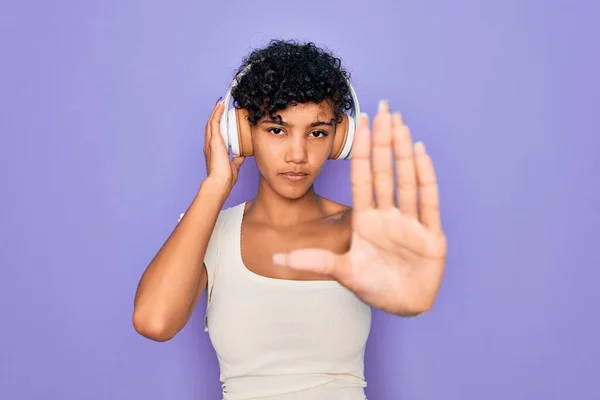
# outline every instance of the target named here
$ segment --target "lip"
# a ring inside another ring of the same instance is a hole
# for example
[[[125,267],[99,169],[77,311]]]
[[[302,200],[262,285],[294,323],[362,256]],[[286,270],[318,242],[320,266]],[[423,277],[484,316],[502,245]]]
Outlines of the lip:
[[[300,181],[306,179],[309,175],[304,173],[298,172],[287,172],[285,173],[281,173],[280,175],[286,179],[292,181]]]

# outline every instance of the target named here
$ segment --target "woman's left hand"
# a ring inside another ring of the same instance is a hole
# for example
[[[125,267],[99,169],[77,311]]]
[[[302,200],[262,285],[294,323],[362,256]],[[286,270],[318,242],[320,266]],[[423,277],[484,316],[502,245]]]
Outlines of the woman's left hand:
[[[328,275],[353,292],[367,304],[391,313],[408,316],[423,313],[432,307],[442,280],[447,250],[447,242],[441,224],[438,188],[433,162],[420,141],[413,146],[409,129],[403,122],[399,113],[391,114],[387,101],[382,101],[373,123],[373,135],[370,134],[368,118],[364,114],[360,118],[354,141],[351,165],[351,178],[353,198],[352,223],[353,232],[350,250],[342,255],[321,249],[302,249],[274,256],[274,263],[291,268]]]

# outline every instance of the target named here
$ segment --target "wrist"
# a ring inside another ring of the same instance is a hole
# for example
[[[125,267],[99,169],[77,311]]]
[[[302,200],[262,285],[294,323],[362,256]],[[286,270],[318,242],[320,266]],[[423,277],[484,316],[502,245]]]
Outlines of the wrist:
[[[231,186],[225,181],[221,179],[208,176],[201,184],[199,190],[199,194],[205,194],[209,196],[222,201],[225,202],[229,195],[231,190]]]

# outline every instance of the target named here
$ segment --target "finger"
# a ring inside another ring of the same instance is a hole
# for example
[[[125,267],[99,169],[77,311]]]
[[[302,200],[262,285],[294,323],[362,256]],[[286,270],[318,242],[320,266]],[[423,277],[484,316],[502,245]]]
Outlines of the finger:
[[[402,120],[400,113],[393,114],[393,142],[396,171],[396,175],[397,197],[400,211],[407,216],[418,219],[417,196],[417,183],[415,163],[411,134],[409,129]]]
[[[237,173],[241,166],[244,162],[245,161],[245,157],[243,156],[237,156],[232,159],[231,164],[233,168],[233,170]]]
[[[221,97],[220,97],[215,104],[207,121],[205,127],[205,136],[204,147],[206,151],[210,145],[210,141],[212,136],[212,132],[211,125],[212,121],[221,101]]]
[[[339,274],[343,256],[339,255],[327,250],[319,249],[308,249],[295,250],[286,254],[277,253],[273,257],[273,263],[277,266],[286,267],[297,270],[316,273],[329,276],[337,279]]]
[[[236,182],[238,178],[239,174],[240,167],[241,167],[245,159],[245,157],[241,156],[237,157],[234,157],[232,161],[231,162],[232,170],[233,182]]]
[[[375,195],[378,208],[385,209],[395,207],[394,196],[394,182],[392,154],[392,125],[391,116],[389,110],[389,105],[387,101],[383,100],[379,102],[379,110],[373,122],[372,157],[372,166]]]
[[[371,168],[371,142],[368,117],[366,114],[362,114],[359,119],[357,128],[353,144],[351,164],[351,182],[353,202],[354,211],[363,211],[373,207],[373,192]]]
[[[220,132],[220,123],[221,117],[224,111],[224,105],[222,101],[219,101],[215,109],[215,111],[210,121],[211,139],[210,145],[223,146],[224,148],[225,144],[223,137]]]
[[[417,177],[419,192],[419,211],[421,223],[431,230],[437,233],[441,233],[442,231],[439,202],[439,192],[436,174],[431,157],[426,152],[425,145],[421,142],[415,143],[415,154]]]

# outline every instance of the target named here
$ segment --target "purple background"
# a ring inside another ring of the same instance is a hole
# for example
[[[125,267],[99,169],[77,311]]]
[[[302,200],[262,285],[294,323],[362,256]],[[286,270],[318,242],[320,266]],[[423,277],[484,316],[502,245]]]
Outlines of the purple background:
[[[3,2],[0,8],[0,135],[1,206],[0,211],[0,394],[1,400],[221,399],[216,358],[201,324],[206,300],[202,297],[192,321],[173,341],[159,344],[135,334],[131,321],[133,296],[141,273],[174,226],[206,174],[202,155],[203,125],[216,99],[223,94],[242,56],[272,37],[309,39],[333,49],[349,67],[364,110],[372,114],[380,97],[389,98],[394,109],[402,111],[418,140],[424,140],[436,163],[441,187],[442,209],[450,246],[446,277],[434,310],[419,319],[403,319],[376,312],[366,358],[369,400],[508,399],[600,399],[599,256],[598,252],[600,143],[597,113],[600,102],[599,6],[591,1],[303,1],[224,1],[23,1]],[[330,162],[318,182],[320,193],[349,204],[348,162]],[[239,203],[255,194],[257,172],[252,159],[248,161],[227,206]]]

